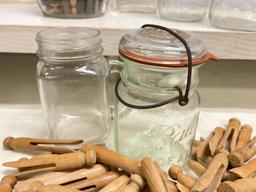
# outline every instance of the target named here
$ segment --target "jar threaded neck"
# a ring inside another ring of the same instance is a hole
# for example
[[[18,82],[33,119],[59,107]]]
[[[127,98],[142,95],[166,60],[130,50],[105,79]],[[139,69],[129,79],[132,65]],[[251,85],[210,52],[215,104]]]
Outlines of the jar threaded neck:
[[[36,37],[36,40],[38,44],[37,54],[39,58],[44,60],[59,61],[81,60],[93,58],[98,56],[102,54],[103,50],[102,45],[102,38],[99,30],[86,28],[49,28],[39,32]]]

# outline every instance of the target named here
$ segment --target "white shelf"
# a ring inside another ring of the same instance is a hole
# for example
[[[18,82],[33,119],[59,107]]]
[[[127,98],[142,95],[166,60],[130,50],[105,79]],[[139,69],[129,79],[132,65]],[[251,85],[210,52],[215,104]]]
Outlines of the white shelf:
[[[97,28],[101,30],[104,40],[105,55],[116,55],[119,41],[121,36],[130,30],[138,28],[144,24],[148,23],[162,25],[171,28],[178,29],[194,33],[204,40],[209,50],[220,58],[225,59],[245,59],[256,60],[256,46],[256,33],[223,30],[211,27],[207,19],[202,22],[194,23],[182,23],[163,20],[154,15],[148,14],[121,13],[109,12],[104,16],[99,18],[83,19],[74,20],[72,19],[60,19],[45,17],[41,14],[37,4],[0,4],[0,52],[21,53],[35,53],[36,47],[34,39],[37,32],[46,27],[55,26],[61,26],[84,27]]]

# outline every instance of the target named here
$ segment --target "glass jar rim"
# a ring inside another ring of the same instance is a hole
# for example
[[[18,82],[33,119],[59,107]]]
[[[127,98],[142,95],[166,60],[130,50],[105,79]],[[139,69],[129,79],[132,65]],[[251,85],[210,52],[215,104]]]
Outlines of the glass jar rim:
[[[41,59],[57,61],[60,60],[78,60],[95,57],[102,54],[103,50],[102,43],[102,39],[100,31],[96,29],[79,27],[54,27],[52,28],[48,28],[41,31],[37,33],[36,38],[38,45],[37,54]]]
[[[100,39],[98,40],[102,41],[100,34],[101,34],[99,30],[95,29],[79,27],[49,27],[37,33],[36,37],[36,41],[41,43],[47,43],[60,42],[58,43],[64,42],[70,40],[76,41],[77,40],[86,40],[95,38],[100,37]]]

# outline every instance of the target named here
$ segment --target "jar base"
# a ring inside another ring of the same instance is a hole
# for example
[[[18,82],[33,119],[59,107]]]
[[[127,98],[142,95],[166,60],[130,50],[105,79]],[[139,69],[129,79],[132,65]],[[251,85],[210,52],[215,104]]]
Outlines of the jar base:
[[[219,28],[228,30],[247,31],[256,31],[256,22],[254,22],[244,19],[224,18],[220,17],[222,18],[218,18],[210,19],[210,23],[214,26]]]
[[[179,16],[181,15],[172,14],[166,13],[168,14],[160,14],[160,17],[163,19],[172,21],[177,22],[199,22],[203,20],[204,19],[204,15],[203,17],[201,16],[193,15],[189,15],[183,16],[185,15]]]
[[[106,13],[102,13],[97,15],[81,15],[83,14],[72,15],[56,14],[49,13],[42,11],[44,12],[42,12],[44,16],[54,18],[70,19],[83,19],[94,18],[103,16]]]
[[[146,13],[150,14],[151,13],[155,13],[156,11],[156,7],[153,5],[139,4],[141,3],[137,4],[139,3],[131,4],[132,5],[128,4],[127,5],[125,4],[119,3],[117,6],[118,10],[121,12],[127,12],[142,13]]]

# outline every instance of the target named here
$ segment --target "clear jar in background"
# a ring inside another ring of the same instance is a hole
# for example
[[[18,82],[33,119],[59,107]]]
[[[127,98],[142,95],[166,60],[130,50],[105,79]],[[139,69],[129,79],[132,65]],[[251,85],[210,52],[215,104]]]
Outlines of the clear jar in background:
[[[38,0],[38,3],[44,15],[53,17],[70,18],[86,18],[102,16],[105,12],[106,6],[106,1],[104,0]]]
[[[37,76],[41,100],[43,109],[47,118],[50,137],[59,139],[70,138],[81,138],[88,142],[101,142],[109,135],[110,127],[110,111],[107,100],[106,85],[109,70],[109,66],[105,59],[102,55],[103,49],[101,45],[102,39],[99,30],[83,28],[49,28],[38,33],[36,38],[38,45],[38,49],[37,53],[39,57],[39,61],[37,67]]]
[[[157,0],[116,0],[117,9],[122,12],[131,12],[148,13],[152,13],[156,12],[157,6]]]
[[[193,70],[191,80],[191,85],[189,95],[189,101],[187,105],[181,106],[177,98],[179,94],[175,87],[178,86],[184,91],[187,85],[188,70],[187,65],[188,62],[186,50],[181,42],[165,31],[153,28],[143,28],[122,37],[120,44],[119,50],[124,66],[121,75],[121,80],[119,86],[116,90],[119,101],[116,107],[115,124],[115,141],[117,150],[123,154],[138,159],[148,156],[152,158],[160,164],[163,168],[167,169],[172,164],[179,164],[183,166],[190,155],[192,143],[195,136],[199,112],[199,95],[196,90],[199,80],[198,74],[200,66],[205,62],[213,57],[207,53],[203,43],[198,39],[183,32],[177,31],[191,46],[193,59]],[[153,105],[170,99],[175,97],[175,101],[153,108],[136,108],[130,105],[144,106]],[[123,103],[120,98],[127,103]]]
[[[211,24],[217,27],[218,27],[226,29],[243,30],[248,31],[256,31],[256,1],[254,0],[245,0],[247,1],[241,0],[212,0],[210,8],[209,16]]]
[[[207,14],[207,13],[209,6],[209,0],[159,0],[159,11],[160,17],[164,19],[177,21],[190,22],[200,21],[204,19]]]

